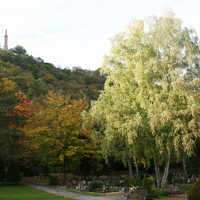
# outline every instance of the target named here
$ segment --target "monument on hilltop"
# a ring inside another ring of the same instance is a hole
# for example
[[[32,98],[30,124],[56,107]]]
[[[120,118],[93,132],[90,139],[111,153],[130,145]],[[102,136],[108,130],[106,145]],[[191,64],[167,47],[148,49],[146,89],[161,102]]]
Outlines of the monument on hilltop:
[[[7,51],[8,49],[8,38],[7,29],[5,30],[4,41],[4,48],[3,49]]]

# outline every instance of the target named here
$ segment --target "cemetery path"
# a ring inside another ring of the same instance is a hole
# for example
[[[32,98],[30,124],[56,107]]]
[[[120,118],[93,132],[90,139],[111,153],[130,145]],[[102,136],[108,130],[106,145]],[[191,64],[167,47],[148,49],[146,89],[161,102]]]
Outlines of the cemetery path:
[[[37,185],[36,185],[27,185],[35,189],[41,190],[58,196],[64,197],[71,198],[79,200],[120,200],[123,198],[119,195],[111,196],[89,196],[75,193],[66,191],[61,189],[45,186]]]

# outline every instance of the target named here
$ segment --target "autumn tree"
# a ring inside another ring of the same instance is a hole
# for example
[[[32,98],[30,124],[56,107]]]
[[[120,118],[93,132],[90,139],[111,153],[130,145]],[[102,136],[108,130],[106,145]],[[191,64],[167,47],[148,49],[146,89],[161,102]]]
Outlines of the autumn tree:
[[[165,17],[151,17],[146,20],[134,20],[129,26],[126,31],[116,36],[112,41],[112,46],[110,55],[105,57],[105,61],[102,70],[107,76],[104,88],[98,100],[92,104],[90,111],[90,117],[103,128],[105,136],[111,139],[117,132],[127,136],[127,143],[132,144],[138,140],[144,142],[141,148],[145,150],[144,154],[148,153],[146,159],[153,159],[154,163],[157,185],[163,187],[166,185],[172,155],[176,155],[183,151],[189,155],[193,152],[196,138],[199,137],[199,111],[200,107],[199,100],[199,88],[200,84],[199,79],[199,66],[200,48],[198,38],[194,30],[183,27],[181,21],[175,18],[173,13],[169,12]],[[161,166],[165,168],[161,175]]]
[[[5,173],[8,174],[10,166],[14,168],[13,163],[16,163],[18,159],[23,157],[23,144],[24,134],[22,130],[24,125],[26,124],[26,120],[30,117],[31,107],[31,103],[21,91],[17,90],[16,86],[14,82],[6,78],[1,78],[0,83],[0,156],[4,164],[5,169]],[[14,176],[10,178],[14,181]]]
[[[67,166],[69,169],[74,161],[80,165],[80,161],[89,158],[99,159],[95,158],[96,155],[98,158],[97,149],[92,141],[90,136],[91,132],[82,128],[82,120],[81,113],[87,106],[87,101],[83,100],[73,100],[66,96],[56,94],[52,92],[49,92],[43,104],[39,106],[31,120],[29,124],[25,129],[28,137],[29,145],[32,149],[38,151],[40,156],[43,161],[50,165],[54,164],[58,164],[62,165],[65,180],[65,173]]]

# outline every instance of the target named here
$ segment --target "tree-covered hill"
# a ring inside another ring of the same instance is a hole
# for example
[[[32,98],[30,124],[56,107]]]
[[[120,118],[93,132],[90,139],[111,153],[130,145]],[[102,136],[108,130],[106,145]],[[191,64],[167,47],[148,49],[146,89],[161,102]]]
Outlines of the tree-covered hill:
[[[74,170],[78,173],[89,173],[88,168],[89,164],[96,166],[94,170],[101,169],[101,155],[95,141],[91,138],[91,129],[82,129],[82,118],[81,114],[83,110],[88,108],[88,102],[97,98],[101,89],[103,88],[105,77],[100,74],[99,70],[93,71],[79,68],[65,69],[56,68],[53,64],[47,63],[40,58],[36,58],[28,54],[23,47],[19,46],[7,51],[0,49],[0,182],[3,180],[14,182],[20,179],[20,172],[27,175],[36,174],[43,169],[54,167],[62,168],[64,175],[66,170]],[[70,160],[71,165],[66,165],[66,159]],[[85,165],[87,170],[82,170]],[[59,145],[56,148],[55,143]],[[51,140],[52,143],[47,142]]]
[[[34,99],[42,98],[49,90],[58,91],[62,93],[70,96],[73,98],[87,97],[89,100],[98,98],[99,91],[103,86],[105,79],[100,73],[99,70],[94,71],[82,69],[77,67],[72,69],[65,68],[65,69],[56,68],[53,64],[46,62],[40,58],[36,58],[28,54],[24,48],[20,46],[14,48],[7,51],[0,50],[0,78],[5,77],[15,82],[18,88],[22,90],[29,98]]]

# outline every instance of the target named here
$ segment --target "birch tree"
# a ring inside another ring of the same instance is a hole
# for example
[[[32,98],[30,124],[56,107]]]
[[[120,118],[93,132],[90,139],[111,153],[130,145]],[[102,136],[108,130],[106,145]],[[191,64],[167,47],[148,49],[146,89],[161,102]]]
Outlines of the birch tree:
[[[107,78],[104,88],[98,100],[92,104],[90,111],[90,115],[93,120],[100,123],[104,128],[104,133],[108,138],[112,138],[115,133],[119,132],[127,136],[128,143],[133,144],[140,138],[144,141],[141,147],[146,155],[148,159],[153,159],[155,168],[156,179],[158,188],[166,185],[170,166],[171,156],[182,150],[189,155],[193,152],[196,139],[199,135],[199,115],[200,111],[199,98],[199,74],[200,70],[199,66],[200,50],[199,41],[195,31],[182,26],[181,21],[174,17],[173,13],[169,12],[164,17],[151,17],[145,20],[133,20],[126,30],[113,38],[112,43],[112,47],[109,55],[105,57],[104,64],[102,68],[102,72],[107,74]],[[161,174],[160,166],[164,166],[164,170]]]

